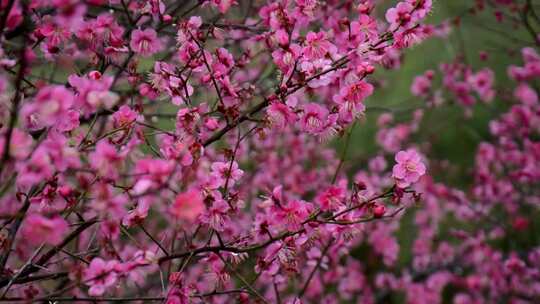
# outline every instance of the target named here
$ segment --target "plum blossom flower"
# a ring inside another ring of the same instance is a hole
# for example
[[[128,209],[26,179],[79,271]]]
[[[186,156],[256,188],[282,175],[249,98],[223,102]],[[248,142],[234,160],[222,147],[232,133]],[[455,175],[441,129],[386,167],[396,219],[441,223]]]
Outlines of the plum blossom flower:
[[[494,98],[495,92],[492,88],[494,81],[494,72],[490,69],[484,68],[468,78],[468,81],[473,89],[475,90],[483,101],[488,102]]]
[[[237,2],[233,0],[211,0],[211,2],[210,2],[213,6],[217,7],[220,13],[224,14],[229,10],[231,6],[237,4]]]
[[[231,162],[214,162],[211,166],[211,171],[212,169],[211,175],[215,180],[217,187],[225,186],[228,180],[229,185],[230,185],[239,180],[243,175],[243,170],[239,169],[238,163],[234,161]]]
[[[411,14],[413,10],[413,6],[407,2],[399,2],[396,7],[391,8],[387,11],[385,16],[387,21],[390,23],[390,28],[395,29],[400,26],[407,27],[411,22],[412,18]]]
[[[33,141],[31,136],[25,132],[17,128],[14,128],[11,135],[12,139],[8,148],[8,151],[11,156],[17,159],[24,159],[31,154]],[[4,134],[0,134],[0,155],[3,155],[5,146],[5,138]]]
[[[68,224],[61,216],[56,216],[52,218],[48,218],[38,213],[31,214],[25,219],[22,234],[27,242],[32,245],[39,245],[43,243],[52,245],[56,245],[60,243],[68,229]]]
[[[514,97],[521,102],[526,105],[533,106],[537,104],[538,104],[539,99],[538,95],[534,89],[533,89],[528,85],[524,83],[521,83],[514,91]]]
[[[311,211],[313,206],[309,203],[301,200],[294,200],[280,207],[274,207],[275,214],[275,218],[277,222],[283,225],[290,231],[294,231],[300,228],[303,221],[307,219]]]
[[[351,121],[352,119],[365,111],[365,107],[363,102],[366,98],[372,94],[374,89],[372,85],[363,81],[359,81],[354,83],[344,86],[340,89],[339,93],[333,97],[333,101],[340,106],[340,117],[347,121]]]
[[[223,231],[226,227],[230,219],[227,214],[230,208],[226,201],[220,198],[222,197],[217,197],[213,203],[201,216],[201,221],[217,231]]]
[[[96,146],[96,150],[89,155],[90,164],[93,168],[97,170],[100,176],[107,178],[114,179],[118,176],[118,169],[121,164],[124,157],[124,153],[119,153],[115,147],[115,146],[105,141],[100,141]]]
[[[407,0],[407,2],[411,4],[414,8],[413,15],[417,18],[424,18],[431,10],[433,5],[432,0]]]
[[[171,214],[177,218],[183,220],[190,221],[194,221],[198,216],[204,212],[206,208],[200,191],[192,189],[185,192],[178,194],[175,199],[170,209]]]
[[[337,114],[329,114],[328,109],[318,104],[314,103],[308,103],[303,108],[303,115],[299,121],[300,125],[300,128],[304,131],[314,135],[318,135],[324,138],[329,138],[335,132],[334,125],[337,119]]]
[[[351,38],[355,38],[359,42],[363,42],[369,39],[372,39],[377,36],[377,24],[375,19],[367,15],[363,14],[359,16],[358,21],[353,21],[350,26],[351,30]]]
[[[326,211],[331,211],[335,210],[339,207],[344,204],[345,200],[347,194],[345,186],[346,186],[343,182],[338,186],[332,186],[320,194],[317,198],[317,200],[320,205],[321,210]]]
[[[317,33],[313,32],[309,32],[306,36],[305,46],[303,50],[303,53],[306,58],[312,60],[319,59],[323,58],[326,54],[335,52],[336,48],[327,38],[325,32],[319,32]]]
[[[130,46],[134,52],[146,57],[150,56],[161,50],[162,45],[159,39],[155,30],[149,28],[149,29],[142,30],[138,29],[133,31],[131,35],[131,39]]]
[[[280,102],[273,102],[268,106],[267,112],[268,118],[272,125],[277,128],[282,129],[296,120],[296,115],[292,109],[287,105]]]
[[[327,59],[317,59],[310,61],[304,61],[300,64],[300,68],[302,72],[306,73],[306,75],[310,80],[308,84],[309,88],[318,88],[327,86],[334,81],[336,73],[335,71],[331,71],[332,66],[332,62]]]
[[[107,288],[112,286],[117,282],[118,275],[115,269],[119,262],[115,260],[106,261],[100,258],[94,258],[88,267],[84,272],[83,278],[86,285],[90,286],[88,294],[92,296],[100,296],[104,294]]]
[[[413,149],[410,149],[406,151],[401,151],[396,154],[395,159],[397,163],[393,168],[393,172],[392,176],[396,181],[396,185],[401,188],[405,188],[418,181],[420,177],[426,173],[426,168],[421,159],[420,155]]]
[[[118,99],[118,97],[115,93],[108,91],[113,81],[113,77],[90,72],[86,75],[80,76],[73,74],[68,77],[69,84],[75,89],[78,94],[74,106],[85,115],[87,115],[94,111],[101,106],[108,108],[112,107]]]
[[[140,114],[132,110],[129,106],[123,104],[117,112],[113,113],[114,124],[115,128],[127,127],[136,121],[141,119]]]
[[[122,220],[122,224],[125,226],[130,227],[142,222],[148,215],[149,208],[150,208],[148,200],[142,199],[135,208],[131,210],[126,214]]]
[[[55,125],[57,123],[62,121],[66,116],[67,111],[73,106],[75,98],[73,93],[63,86],[57,85],[53,86],[48,86],[40,89],[33,102],[31,103],[27,103],[22,111],[24,116],[31,116],[28,120],[32,122],[29,125],[30,129],[38,129],[44,127]]]
[[[432,82],[434,74],[434,72],[430,70],[426,71],[423,75],[417,76],[414,78],[413,83],[411,86],[411,91],[413,95],[420,97],[427,97],[429,94],[432,86]]]

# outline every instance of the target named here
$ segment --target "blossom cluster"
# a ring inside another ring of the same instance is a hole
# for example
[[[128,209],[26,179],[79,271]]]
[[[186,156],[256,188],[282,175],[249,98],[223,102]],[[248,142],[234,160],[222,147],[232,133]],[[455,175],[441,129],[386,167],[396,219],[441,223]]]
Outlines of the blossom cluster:
[[[453,63],[440,65],[441,85],[437,89],[433,70],[415,78],[410,91],[427,106],[415,110],[410,121],[400,121],[390,112],[378,116],[376,141],[381,150],[360,169],[347,156],[355,128],[370,116],[366,102],[379,88],[378,69],[399,69],[406,50],[427,40],[447,37],[451,24],[424,24],[433,6],[432,0],[395,0],[390,7],[376,0],[344,1],[287,0],[276,1],[202,0],[197,1],[135,0],[0,1],[0,295],[0,301],[120,301],[182,303],[336,303],[350,301],[373,303],[403,292],[410,303],[434,303],[442,301],[445,286],[457,286],[452,298],[457,303],[480,303],[502,296],[525,300],[538,299],[540,247],[528,248],[527,255],[490,244],[510,236],[499,224],[466,231],[453,229],[446,240],[439,238],[439,229],[450,216],[465,221],[481,217],[487,221],[502,208],[515,231],[526,231],[531,224],[525,212],[538,204],[540,108],[535,83],[540,77],[540,56],[534,46],[523,48],[523,66],[509,66],[508,75],[515,83],[511,109],[490,121],[489,129],[498,142],[479,144],[470,193],[436,182],[427,170],[439,162],[428,160],[430,149],[414,141],[426,112],[434,106],[463,106],[471,117],[477,99],[491,105],[497,97],[495,72],[488,67],[477,69],[458,58]],[[411,213],[418,236],[413,242],[411,264],[399,267],[401,248],[397,234]],[[493,10],[516,14],[512,1],[495,1]],[[331,146],[331,141],[345,143],[340,154]],[[474,9],[481,13],[484,1],[477,1]],[[356,253],[366,246],[366,257]],[[454,102],[443,103],[443,95]]]

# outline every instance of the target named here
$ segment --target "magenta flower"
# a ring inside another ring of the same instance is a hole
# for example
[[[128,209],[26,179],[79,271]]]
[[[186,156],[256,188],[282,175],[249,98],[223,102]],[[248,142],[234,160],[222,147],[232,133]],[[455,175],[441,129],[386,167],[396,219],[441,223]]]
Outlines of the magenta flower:
[[[107,288],[115,284],[117,280],[117,273],[115,269],[119,262],[115,260],[105,261],[100,258],[94,258],[88,267],[84,272],[83,276],[85,284],[90,286],[88,294],[92,296],[100,296],[104,294]]]
[[[122,105],[119,110],[113,114],[114,124],[116,128],[128,127],[129,126],[133,123],[140,118],[139,113],[136,113],[138,112],[132,110],[129,106],[125,105]]]
[[[96,169],[100,176],[107,178],[114,179],[118,176],[118,169],[123,159],[123,153],[119,153],[115,147],[115,146],[105,141],[100,141],[96,146],[96,150],[89,155],[90,164],[92,168]]]
[[[280,224],[290,231],[294,231],[300,228],[302,223],[309,215],[311,211],[313,206],[309,203],[301,200],[293,200],[287,204],[280,207],[282,208],[276,207],[275,210],[275,220]]]
[[[23,109],[24,115],[29,117],[29,121],[31,121],[28,126],[31,129],[39,129],[43,127],[53,126],[65,119],[69,109],[73,106],[75,98],[74,94],[63,86],[56,85],[54,86],[48,86],[41,89],[36,96],[33,103],[27,103]]]
[[[395,159],[397,163],[393,168],[393,172],[392,176],[396,181],[396,185],[401,188],[405,188],[418,181],[420,177],[424,175],[426,171],[426,166],[422,163],[420,155],[413,149],[410,149],[406,151],[401,151],[396,154]]]
[[[339,105],[340,117],[346,121],[352,121],[352,119],[363,113],[365,109],[363,102],[366,98],[372,94],[374,89],[373,85],[363,81],[359,81],[354,83],[344,86],[340,89],[339,93],[332,98],[334,102]]]
[[[322,141],[328,140],[335,135],[336,131],[336,125],[338,114],[330,114],[327,108],[315,103],[310,103],[303,106],[303,113],[301,117],[298,121],[299,126],[301,130],[310,134],[315,135]]]
[[[239,167],[237,162],[233,161],[234,162],[216,162],[211,165],[211,169],[212,171],[211,175],[215,180],[218,186],[219,187],[224,186],[227,182],[231,185],[242,177],[244,172]]]
[[[146,57],[150,56],[161,50],[162,46],[160,41],[155,30],[149,29],[141,30],[137,29],[132,32],[130,46],[134,52]]]
[[[390,29],[395,29],[401,26],[406,27],[411,23],[412,18],[411,14],[413,10],[413,6],[409,3],[405,2],[399,2],[397,6],[388,10],[385,15],[386,19],[390,24]]]
[[[194,221],[198,216],[204,212],[206,208],[204,204],[203,198],[199,191],[194,189],[191,189],[186,192],[182,193],[176,196],[175,200],[170,209],[171,214],[177,218],[183,220],[190,221]]]
[[[272,102],[269,106],[267,110],[268,120],[277,128],[282,129],[296,120],[296,115],[292,109],[288,105],[278,102]]]
[[[68,224],[62,217],[58,216],[51,218],[47,218],[40,214],[34,213],[25,218],[22,234],[27,242],[32,245],[39,245],[43,243],[52,245],[56,245],[60,243],[68,229]]]
[[[320,32],[316,33],[314,32],[309,32],[306,36],[306,45],[303,50],[303,53],[306,58],[311,60],[323,58],[326,54],[330,52],[334,52],[336,48],[326,37],[326,32]]]

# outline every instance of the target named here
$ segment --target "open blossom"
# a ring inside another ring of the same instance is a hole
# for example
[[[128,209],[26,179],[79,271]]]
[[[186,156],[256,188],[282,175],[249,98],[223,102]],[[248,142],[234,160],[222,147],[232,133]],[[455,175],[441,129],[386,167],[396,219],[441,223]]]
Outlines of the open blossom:
[[[285,226],[289,231],[294,231],[300,228],[303,221],[307,219],[311,212],[313,205],[305,201],[299,200],[293,200],[285,204],[280,206],[274,207],[275,217],[276,221],[281,224]]]
[[[524,104],[531,106],[538,104],[539,98],[537,92],[528,85],[526,84],[519,84],[514,91],[514,97],[518,100],[522,102]]]
[[[272,102],[269,106],[267,110],[268,120],[277,128],[282,129],[296,120],[296,115],[292,109],[287,105],[280,102]]]
[[[315,103],[308,103],[303,108],[303,113],[299,121],[301,129],[311,134],[320,136],[324,139],[330,138],[335,132],[334,126],[337,120],[337,114],[329,114],[328,109],[320,105]]]
[[[320,205],[321,210],[326,211],[331,210],[335,210],[339,207],[342,206],[345,201],[346,195],[347,194],[345,186],[342,182],[339,186],[332,186],[320,194],[317,198],[317,200]]]
[[[423,75],[417,76],[415,77],[411,86],[411,91],[413,95],[420,97],[427,97],[429,94],[432,87],[432,82],[434,74],[434,72],[430,70],[426,71]]]
[[[106,289],[114,285],[117,281],[118,275],[115,269],[119,262],[115,260],[106,261],[98,257],[93,259],[84,272],[84,281],[86,285],[91,286],[87,293],[92,296],[100,296],[105,293]]]
[[[140,120],[140,117],[138,113],[132,110],[129,106],[125,105],[122,105],[119,110],[113,114],[114,123],[116,128],[127,127],[133,123],[138,120]]]
[[[217,7],[220,13],[224,14],[229,10],[231,6],[237,4],[237,2],[233,0],[211,0],[211,4]]]
[[[333,97],[333,101],[340,106],[340,116],[347,121],[351,121],[352,119],[365,111],[365,107],[363,102],[366,98],[372,94],[374,89],[372,85],[363,81],[359,81],[345,86],[340,89],[339,94]]]
[[[40,214],[34,213],[25,218],[22,234],[25,240],[32,245],[39,245],[43,243],[53,245],[59,244],[63,239],[68,229],[68,223],[61,217],[57,216],[52,218],[48,218]]]
[[[194,221],[198,216],[204,212],[206,208],[200,190],[192,189],[185,192],[178,194],[175,199],[170,209],[171,214],[177,218],[183,220],[190,221]]]
[[[130,47],[134,52],[146,57],[150,56],[161,50],[162,45],[159,39],[155,30],[149,28],[149,29],[142,30],[138,29],[133,31],[131,36]]]
[[[211,175],[215,180],[216,186],[218,187],[225,186],[228,182],[228,185],[232,185],[237,181],[243,176],[243,170],[239,169],[238,163],[235,161],[230,162],[216,162],[211,165],[211,169],[212,171]]]
[[[399,2],[396,7],[391,8],[387,11],[385,16],[387,21],[390,23],[390,28],[395,29],[401,26],[406,27],[411,23],[412,19],[412,15],[413,7],[410,3],[406,2]]]
[[[325,32],[319,32],[317,33],[313,32],[309,32],[306,36],[306,45],[303,50],[303,54],[309,59],[313,60],[315,59],[319,59],[323,58],[326,54],[330,53],[335,52],[335,47],[327,38]]]
[[[34,102],[25,104],[23,109],[24,115],[30,116],[29,121],[29,127],[32,129],[37,129],[54,125],[65,119],[69,109],[74,105],[74,94],[63,86],[56,85],[58,86],[49,86],[41,89],[34,99]]]
[[[405,188],[418,181],[420,177],[426,173],[426,168],[421,159],[420,155],[413,149],[410,149],[406,151],[401,151],[396,154],[395,159],[397,163],[393,168],[392,176],[396,181],[397,186],[401,188]]]
[[[485,68],[468,78],[468,82],[470,83],[472,88],[475,90],[482,100],[486,102],[490,102],[494,98],[495,92],[492,87],[494,82],[494,73],[491,69]]]
[[[407,2],[411,4],[414,8],[413,15],[417,18],[424,18],[431,10],[433,5],[433,1],[431,0],[407,0]]]
[[[9,155],[17,159],[24,159],[29,156],[30,152],[32,151],[32,147],[33,141],[31,136],[25,132],[19,129],[15,128],[11,133],[12,139],[8,148]],[[6,139],[4,134],[0,134],[0,155],[4,154],[5,144]]]
[[[191,0],[0,0],[0,283],[1,301],[24,302],[149,302],[154,299],[169,304],[210,303],[374,303],[381,302],[474,304],[504,302],[523,304],[540,300],[540,239],[534,236],[540,204],[540,55],[536,44],[537,21],[534,1],[498,0],[483,1],[383,0]],[[488,32],[468,31],[473,20],[481,20]],[[426,72],[411,80],[403,76],[418,68]],[[428,39],[434,41],[426,48],[407,49]],[[466,137],[463,148],[457,144],[454,135]],[[494,83],[506,69],[508,81]],[[452,2],[452,10],[431,7]],[[497,41],[482,41],[495,32]],[[426,176],[428,158],[434,171]],[[480,61],[466,55],[483,53]],[[447,64],[435,62],[451,55]],[[453,156],[475,149],[475,154]],[[423,23],[432,10],[436,16]],[[502,61],[514,64],[503,70]],[[487,54],[501,47],[500,54]],[[403,66],[406,73],[393,72]]]
[[[328,86],[334,80],[336,75],[335,71],[331,71],[332,68],[331,61],[327,59],[319,59],[315,60],[309,61],[304,61],[300,64],[300,68],[302,72],[306,73],[306,75],[310,80],[308,84],[310,88],[318,88]]]
[[[96,146],[96,150],[89,155],[90,165],[97,170],[100,175],[107,178],[115,179],[118,175],[118,170],[122,163],[123,157],[123,153],[117,151],[115,146],[105,141],[100,141]]]
[[[88,74],[81,76],[74,74],[68,75],[68,83],[74,88],[77,94],[74,106],[86,116],[93,112],[100,107],[104,107],[108,108],[114,105],[118,99],[117,95],[109,91],[109,89],[113,81],[113,77],[104,75],[97,73],[90,72]]]

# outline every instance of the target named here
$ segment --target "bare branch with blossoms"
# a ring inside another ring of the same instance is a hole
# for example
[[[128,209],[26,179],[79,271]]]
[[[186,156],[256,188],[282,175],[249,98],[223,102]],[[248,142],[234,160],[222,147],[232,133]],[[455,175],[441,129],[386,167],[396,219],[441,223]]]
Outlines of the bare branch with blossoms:
[[[514,43],[535,41],[522,50],[522,66],[509,66],[509,77],[517,83],[510,97],[514,103],[507,112],[493,117],[488,129],[498,141],[480,143],[470,189],[462,191],[433,181],[440,162],[430,157],[431,147],[421,141],[424,112],[449,107],[463,107],[466,117],[473,117],[477,103],[489,105],[504,96],[495,85],[498,74],[490,67],[475,68],[461,56],[412,79],[411,100],[423,102],[404,111],[375,106],[386,111],[376,121],[378,155],[366,161],[355,161],[353,130],[371,122],[365,101],[385,85],[377,70],[399,68],[408,49],[428,39],[446,39],[458,21],[433,25],[424,23],[433,6],[432,0],[396,0],[390,5],[374,0],[345,1],[139,0],[0,0],[0,302],[35,302],[296,303],[387,302],[395,294],[404,293],[408,302],[438,303],[448,292],[456,303],[482,303],[500,299],[533,302],[540,298],[539,249],[528,247],[518,253],[490,243],[511,229],[526,230],[530,219],[520,215],[538,205],[539,155],[538,83],[540,64],[537,6],[529,0],[476,1],[460,18],[489,11],[499,23],[506,19],[527,33],[527,38],[510,38]],[[417,237],[410,248],[412,259],[400,265],[398,232]],[[479,221],[468,230],[443,229],[448,219]],[[414,217],[414,231],[399,229]],[[329,142],[344,143],[342,153],[337,153]]]

